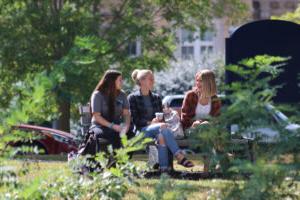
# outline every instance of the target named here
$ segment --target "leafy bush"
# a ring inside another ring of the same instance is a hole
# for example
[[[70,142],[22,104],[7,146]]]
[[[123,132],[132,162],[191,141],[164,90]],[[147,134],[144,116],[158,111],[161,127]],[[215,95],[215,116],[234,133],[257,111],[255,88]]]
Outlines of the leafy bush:
[[[238,123],[239,131],[235,133],[237,138],[242,138],[242,133],[251,131],[258,139],[259,137],[255,130],[259,127],[270,126],[270,121],[269,114],[265,107],[267,104],[271,102],[272,98],[276,93],[276,88],[270,88],[269,81],[277,76],[281,71],[282,64],[278,64],[272,65],[273,62],[278,63],[286,60],[278,57],[258,56],[254,58],[248,59],[241,61],[239,65],[231,65],[226,67],[226,69],[241,76],[246,81],[238,82],[234,82],[224,87],[226,94],[226,99],[222,102],[230,102],[230,105],[223,106],[220,116],[211,120],[210,125],[206,126],[201,126],[195,129],[191,130],[191,140],[198,141],[194,145],[201,148],[205,154],[211,158],[211,170],[214,170],[215,165],[221,162],[228,163],[222,166],[221,171],[225,172],[228,169],[230,161],[230,154],[235,151],[234,146],[231,141],[232,136],[229,134],[230,125]],[[262,74],[268,74],[269,76],[262,77]]]
[[[246,59],[240,62],[239,65],[230,65],[225,68],[242,77],[243,81],[238,82],[234,82],[229,85],[225,86],[226,94],[226,101],[231,103],[223,108],[221,115],[211,121],[210,125],[197,128],[191,131],[192,138],[196,138],[198,143],[196,146],[200,146],[206,154],[208,154],[211,160],[211,171],[214,171],[216,164],[221,164],[221,171],[228,175],[233,174],[249,178],[241,182],[239,178],[231,187],[227,187],[220,192],[215,190],[215,197],[225,199],[280,199],[284,198],[299,199],[299,193],[297,190],[300,186],[295,184],[295,180],[299,179],[299,132],[291,133],[286,130],[285,127],[275,123],[270,119],[270,114],[265,105],[271,104],[278,87],[270,87],[269,82],[277,76],[282,70],[283,63],[286,59],[284,58],[264,56],[257,56],[254,58]],[[231,138],[243,138],[243,133],[250,133],[255,137],[253,152],[257,160],[255,163],[242,159],[239,160],[234,153],[234,159],[227,154],[237,152]],[[275,144],[259,144],[260,136],[258,129],[263,127],[270,127],[280,133],[280,137]],[[230,135],[229,129],[232,124],[238,125],[239,129],[234,131],[234,135]],[[291,156],[290,161],[282,158],[287,156]]]
[[[230,170],[235,170],[240,173],[244,171],[252,174],[249,180],[242,183],[235,183],[230,187],[223,191],[223,198],[226,199],[282,199],[299,199],[300,195],[298,188],[299,186],[293,179],[289,177],[288,168],[282,165],[278,164],[272,164],[262,160],[259,160],[255,165],[251,164],[242,165],[237,167],[234,167]]]
[[[112,149],[109,150],[110,154],[99,153],[96,157],[96,160],[101,166],[100,170],[90,173],[84,173],[84,167],[90,167],[89,157],[80,157],[71,161],[69,166],[74,170],[73,173],[69,173],[61,169],[59,170],[52,171],[44,177],[39,177],[27,184],[22,184],[17,187],[10,187],[7,192],[0,195],[1,199],[9,198],[18,199],[88,199],[122,199],[127,192],[130,186],[138,186],[137,182],[135,181],[137,177],[141,176],[141,169],[129,161],[129,153],[145,148],[145,144],[149,142],[149,139],[144,139],[143,134],[140,135],[128,141],[125,137],[122,140],[124,148],[117,150],[113,153]],[[112,156],[116,163],[114,167],[107,168],[109,161],[110,163]],[[85,174],[75,173],[79,171]]]
[[[18,178],[27,172],[26,161],[24,164],[24,168],[18,171],[6,165],[8,159],[14,156],[18,151],[7,144],[12,142],[21,141],[28,141],[30,136],[19,131],[12,131],[12,126],[22,123],[27,123],[29,120],[40,121],[48,120],[47,117],[51,117],[51,114],[56,111],[55,108],[50,106],[53,99],[51,95],[51,91],[53,87],[53,83],[55,80],[55,76],[49,76],[45,73],[39,73],[41,74],[30,75],[23,81],[11,86],[11,89],[15,94],[14,98],[9,102],[9,106],[5,108],[0,108],[0,118],[2,119],[0,125],[0,168],[6,170],[0,170],[0,186],[15,187],[19,187],[19,183]],[[29,151],[33,151],[37,148],[21,148],[24,150]],[[5,92],[0,90],[2,96]]]

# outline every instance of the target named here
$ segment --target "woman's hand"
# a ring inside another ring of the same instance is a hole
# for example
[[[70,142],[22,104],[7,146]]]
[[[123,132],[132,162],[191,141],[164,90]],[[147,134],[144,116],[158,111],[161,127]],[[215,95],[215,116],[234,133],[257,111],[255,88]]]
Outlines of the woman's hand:
[[[193,122],[192,127],[193,128],[194,128],[200,125],[206,125],[210,123],[207,121],[206,121],[197,120]]]
[[[160,123],[159,119],[157,118],[153,118],[151,122],[151,124]]]
[[[121,129],[122,129],[120,125],[114,124],[112,127],[113,130],[119,133],[120,131],[121,133]]]
[[[167,128],[167,124],[165,123],[161,123],[160,126],[160,128]]]
[[[153,124],[158,124],[159,123],[161,128],[167,128],[167,124],[163,122],[162,122],[157,118],[153,118],[151,122],[149,123],[150,125]]]
[[[124,127],[121,127],[122,130],[120,131],[120,135],[122,133],[123,135],[124,133],[127,134],[130,128],[131,127],[126,125]],[[125,129],[123,130],[123,129]]]
[[[197,120],[193,122],[192,127],[193,128],[197,127],[197,126],[201,125],[201,122],[198,120]]]

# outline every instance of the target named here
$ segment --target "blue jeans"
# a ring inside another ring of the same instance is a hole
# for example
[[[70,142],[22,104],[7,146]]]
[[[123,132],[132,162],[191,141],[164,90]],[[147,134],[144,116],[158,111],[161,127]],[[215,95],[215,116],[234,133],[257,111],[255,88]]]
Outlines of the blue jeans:
[[[172,152],[173,155],[179,154],[181,150],[179,148],[173,134],[171,130],[167,128],[160,128],[160,124],[154,124],[142,128],[141,131],[145,133],[145,137],[149,137],[157,140],[162,136],[165,142],[165,144],[161,145],[162,144],[158,144],[158,150],[159,164],[161,169],[165,169],[169,166],[169,162],[168,149]]]

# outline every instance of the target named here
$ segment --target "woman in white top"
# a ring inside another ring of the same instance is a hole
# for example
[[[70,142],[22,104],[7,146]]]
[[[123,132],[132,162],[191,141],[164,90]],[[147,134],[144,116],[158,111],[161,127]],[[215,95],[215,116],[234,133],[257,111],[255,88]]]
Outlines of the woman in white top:
[[[184,129],[190,128],[191,127],[195,127],[202,124],[208,123],[209,118],[216,116],[220,114],[221,102],[217,95],[217,91],[216,86],[215,77],[214,73],[210,70],[205,69],[197,73],[195,77],[195,87],[191,90],[187,92],[183,102],[181,115],[181,119]]]
[[[191,90],[187,92],[183,102],[181,114],[181,121],[184,129],[201,125],[209,123],[209,119],[212,117],[219,116],[221,107],[221,102],[217,95],[217,91],[214,73],[210,70],[206,69],[197,73],[195,77],[195,87]],[[204,171],[208,171],[208,164],[205,162]]]

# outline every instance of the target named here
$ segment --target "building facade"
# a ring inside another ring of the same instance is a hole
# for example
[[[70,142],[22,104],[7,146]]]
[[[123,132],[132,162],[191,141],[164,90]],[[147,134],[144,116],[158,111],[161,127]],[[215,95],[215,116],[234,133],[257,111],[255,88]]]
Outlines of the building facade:
[[[212,30],[209,30],[202,34],[200,30],[193,32],[184,29],[180,29],[176,30],[177,41],[177,47],[174,53],[175,57],[179,59],[188,60],[200,61],[204,56],[211,55],[225,55],[225,38],[229,37],[229,35],[239,27],[229,27],[226,23],[226,19],[214,19]],[[247,4],[249,8],[249,15],[250,17],[248,21],[249,22],[257,20],[270,19],[271,16],[278,16],[288,12],[293,12],[297,7],[300,2],[299,0],[242,0]]]
[[[213,26],[212,28],[202,32],[203,31],[197,30],[196,32],[192,32],[184,29],[177,29],[176,31],[177,43],[177,47],[174,53],[175,57],[180,59],[187,60],[191,60],[200,61],[203,56],[214,54],[224,54],[225,45],[224,38],[228,36],[226,24],[224,19],[215,19],[213,22]]]
[[[254,0],[250,3],[252,3],[252,19],[255,20],[268,19],[272,16],[278,16],[284,14],[288,12],[292,12],[296,9],[299,2],[299,0]]]

